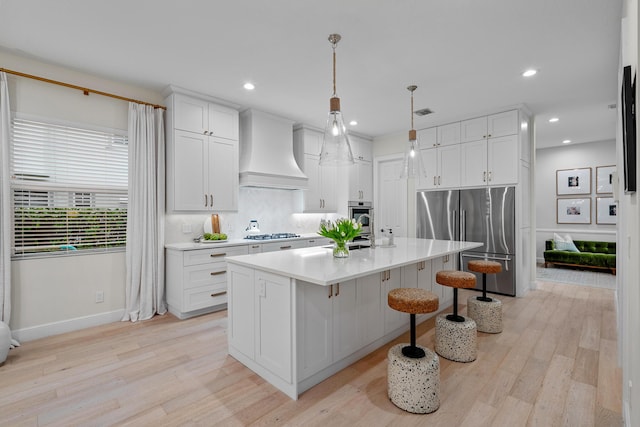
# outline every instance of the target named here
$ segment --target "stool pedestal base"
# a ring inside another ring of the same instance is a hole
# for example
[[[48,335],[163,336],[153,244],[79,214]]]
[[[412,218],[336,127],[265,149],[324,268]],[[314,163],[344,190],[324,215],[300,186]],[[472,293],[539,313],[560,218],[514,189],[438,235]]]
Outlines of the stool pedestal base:
[[[422,346],[416,346],[425,352],[425,358],[410,358],[403,355],[401,350],[408,344],[397,344],[388,350],[388,397],[398,407],[409,412],[419,414],[427,414],[435,411],[440,407],[439,391],[440,385],[439,370],[439,359],[436,353]]]
[[[441,314],[436,317],[435,342],[435,350],[438,355],[450,360],[460,362],[469,362],[474,361],[477,357],[477,327],[475,321],[469,317],[466,317],[464,322],[454,322],[447,319],[445,314]]]
[[[502,315],[502,304],[500,300],[494,298],[489,302],[478,300],[476,296],[470,296],[467,300],[467,313],[469,317],[473,319],[476,323],[478,331],[486,333],[501,333],[503,328]]]

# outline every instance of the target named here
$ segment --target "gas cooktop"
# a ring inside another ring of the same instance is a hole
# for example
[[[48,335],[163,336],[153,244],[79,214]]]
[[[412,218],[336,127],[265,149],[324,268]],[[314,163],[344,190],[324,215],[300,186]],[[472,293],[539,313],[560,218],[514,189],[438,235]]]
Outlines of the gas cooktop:
[[[245,237],[245,239],[256,240],[271,240],[278,239],[293,238],[300,237],[299,235],[292,233],[275,233],[271,234],[267,234],[249,235]]]

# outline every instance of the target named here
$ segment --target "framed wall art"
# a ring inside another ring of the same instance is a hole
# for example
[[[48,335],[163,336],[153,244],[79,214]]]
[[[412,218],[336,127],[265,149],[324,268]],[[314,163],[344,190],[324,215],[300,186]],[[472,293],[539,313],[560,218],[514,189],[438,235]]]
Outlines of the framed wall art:
[[[616,171],[616,166],[612,165],[613,166],[600,166],[596,167],[596,194],[605,194],[613,192],[613,184],[614,174]]]
[[[617,224],[617,204],[612,197],[608,197],[604,198],[598,197],[596,200],[596,224]]]
[[[577,169],[556,170],[556,189],[557,195],[570,195],[591,194],[591,168],[581,168]]]
[[[591,198],[557,198],[557,224],[591,224]]]

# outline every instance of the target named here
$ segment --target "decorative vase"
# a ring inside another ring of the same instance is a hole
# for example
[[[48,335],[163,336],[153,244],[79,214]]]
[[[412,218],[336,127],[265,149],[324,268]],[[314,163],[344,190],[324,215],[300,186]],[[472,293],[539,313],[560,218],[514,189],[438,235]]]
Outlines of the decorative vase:
[[[11,333],[8,325],[1,321],[0,322],[0,366],[4,363],[7,357],[11,344]]]
[[[333,250],[333,256],[337,258],[345,258],[349,257],[349,250],[345,241],[335,241],[335,244]]]

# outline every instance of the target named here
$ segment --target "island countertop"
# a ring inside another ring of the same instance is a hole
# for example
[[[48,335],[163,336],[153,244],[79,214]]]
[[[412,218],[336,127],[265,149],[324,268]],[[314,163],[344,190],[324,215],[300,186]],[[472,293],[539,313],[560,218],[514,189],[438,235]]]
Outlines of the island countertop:
[[[315,284],[326,286],[390,269],[423,261],[479,247],[481,243],[471,242],[408,238],[395,237],[394,246],[388,247],[378,245],[373,249],[367,248],[351,250],[349,258],[333,258],[331,247],[314,247],[275,252],[227,257],[227,263],[248,267]]]

